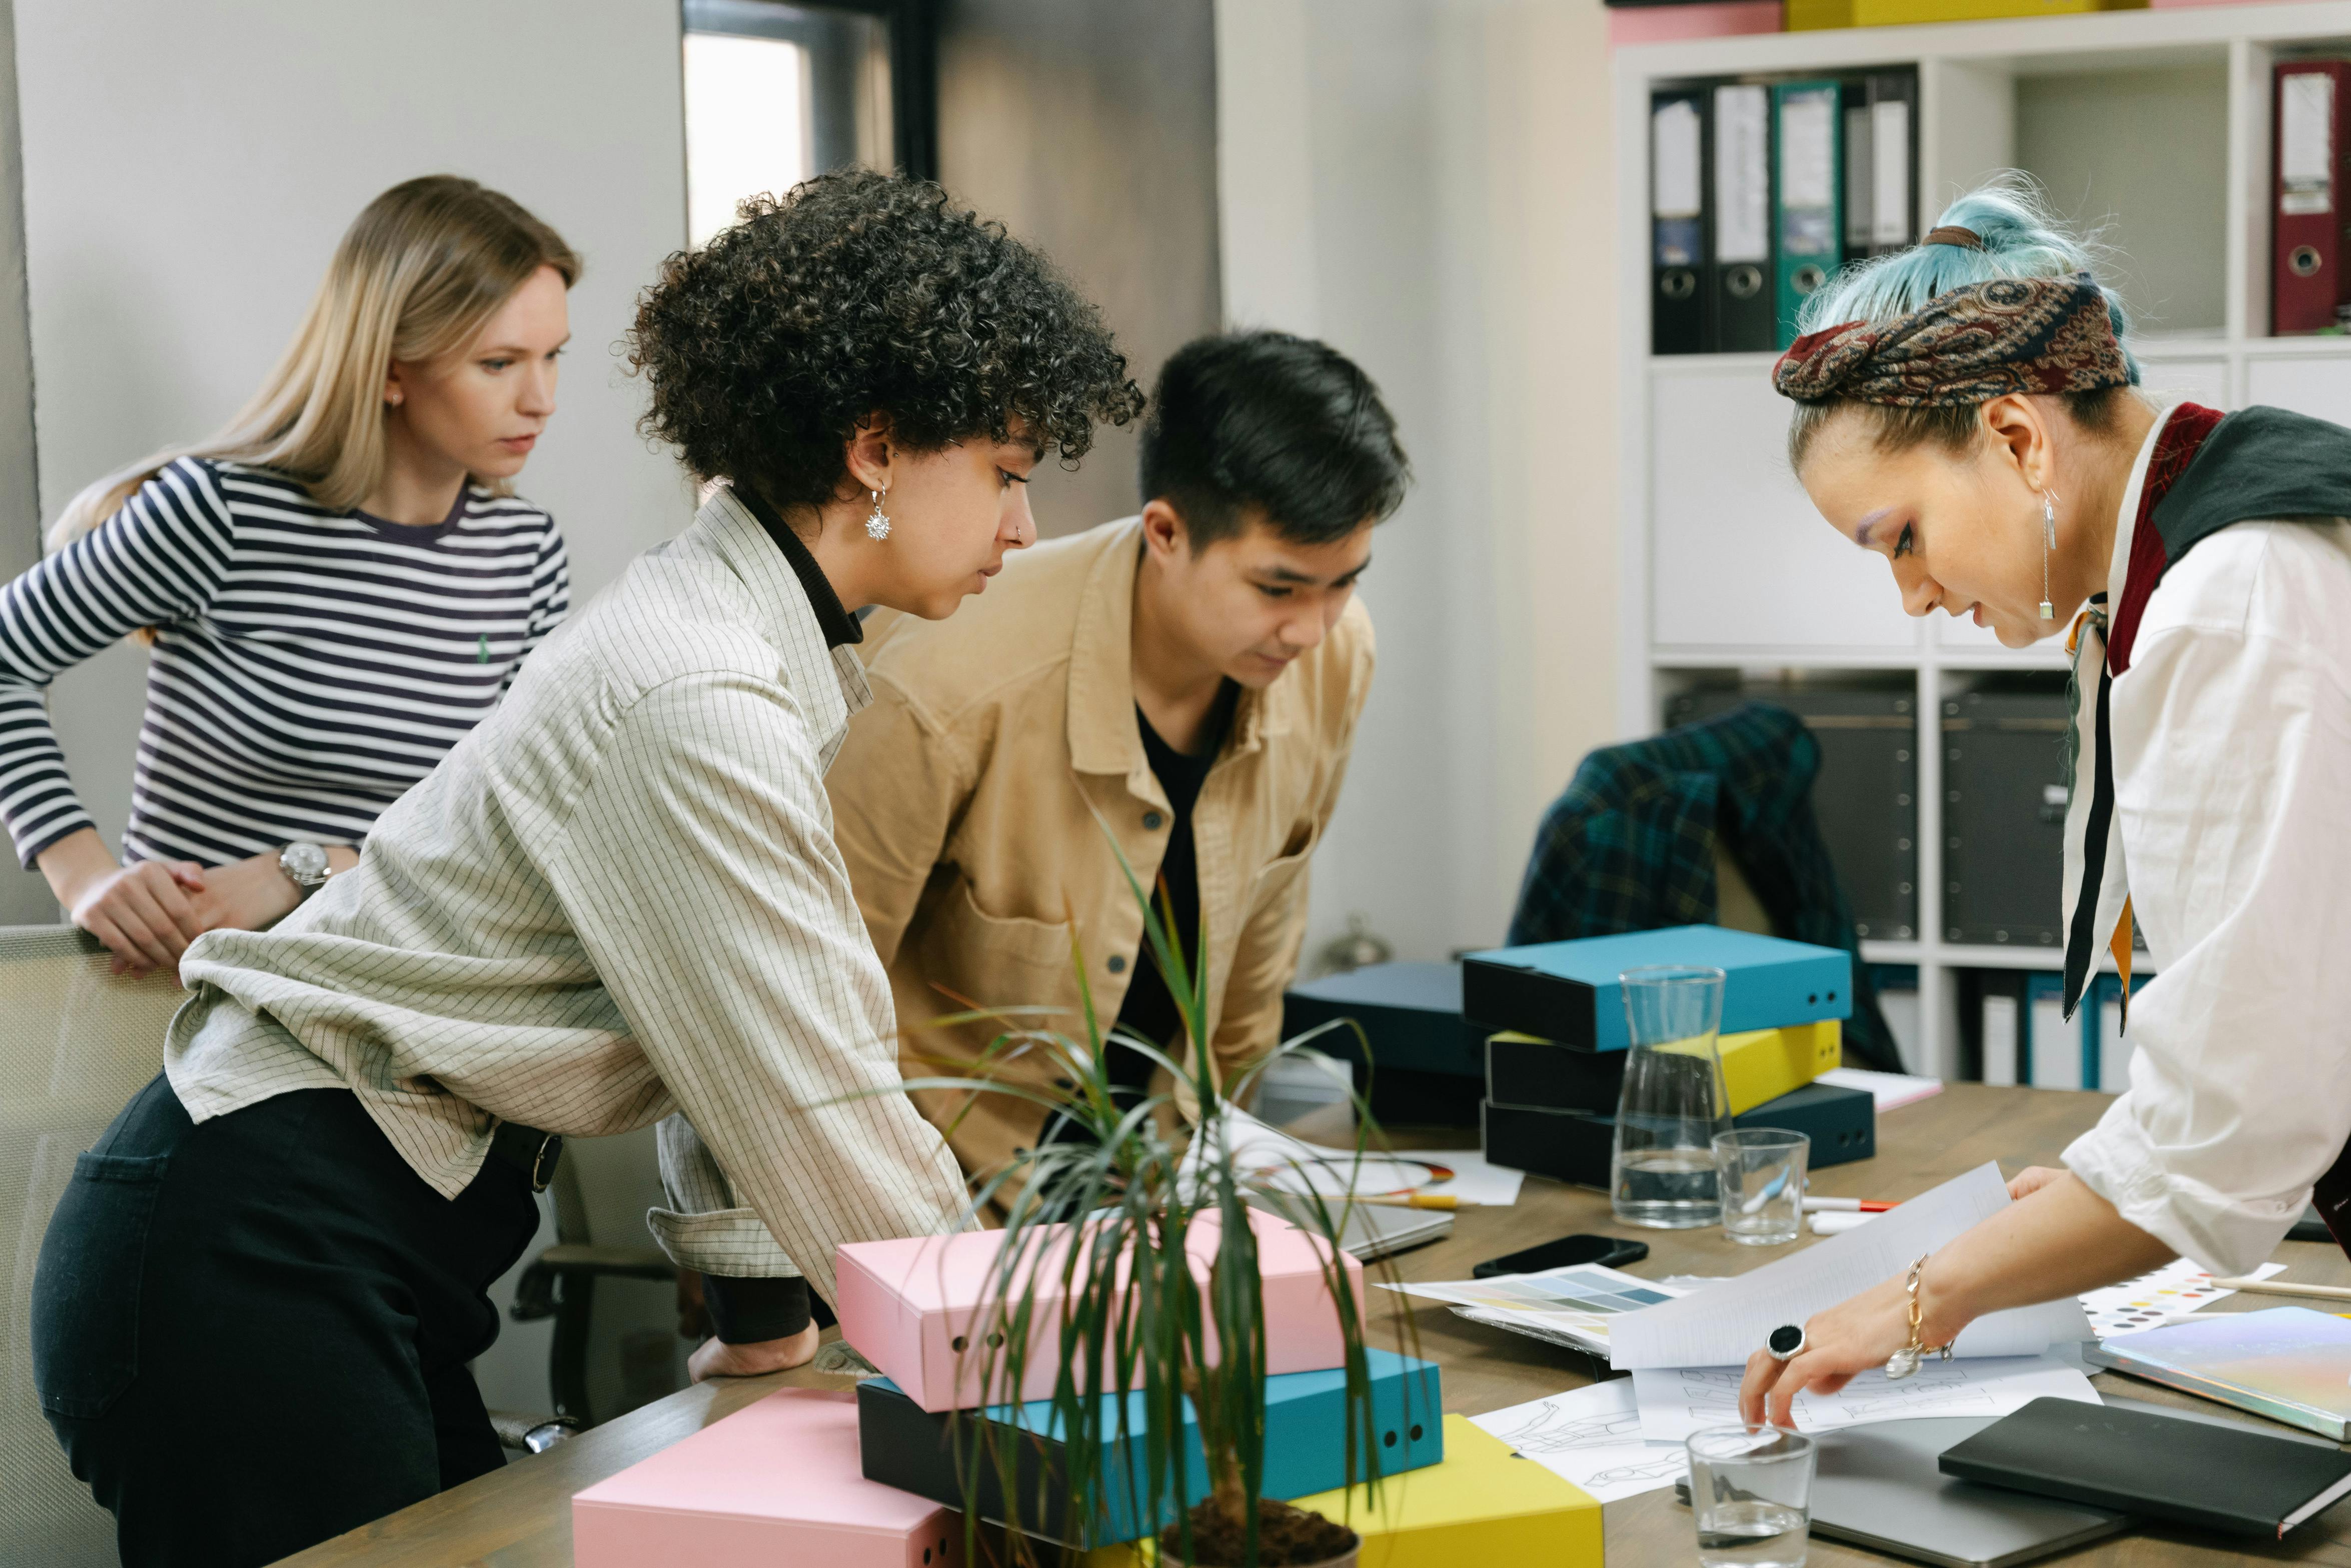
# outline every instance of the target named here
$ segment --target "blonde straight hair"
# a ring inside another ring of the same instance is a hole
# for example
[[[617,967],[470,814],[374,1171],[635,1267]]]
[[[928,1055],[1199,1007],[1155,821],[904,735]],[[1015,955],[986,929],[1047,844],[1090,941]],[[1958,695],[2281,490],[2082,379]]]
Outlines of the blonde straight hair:
[[[205,442],[158,451],[100,479],[73,497],[48,532],[47,546],[54,552],[106,522],[139,487],[180,456],[222,459],[264,466],[300,481],[321,506],[340,511],[355,506],[380,485],[388,459],[384,386],[392,362],[425,363],[462,350],[489,318],[541,267],[554,267],[569,288],[580,277],[580,260],[556,232],[509,198],[461,176],[434,175],[403,182],[371,201],[346,232],[293,342],[260,390],[226,427]]]

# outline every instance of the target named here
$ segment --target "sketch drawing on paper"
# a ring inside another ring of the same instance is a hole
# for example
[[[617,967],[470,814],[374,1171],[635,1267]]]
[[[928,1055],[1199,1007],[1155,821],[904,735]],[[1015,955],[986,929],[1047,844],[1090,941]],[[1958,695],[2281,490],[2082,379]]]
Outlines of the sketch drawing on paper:
[[[1686,1470],[1687,1462],[1685,1450],[1677,1446],[1655,1445],[1660,1451],[1656,1457],[1644,1461],[1624,1464],[1593,1473],[1582,1483],[1588,1488],[1597,1487],[1613,1488],[1633,1483],[1659,1482],[1678,1479]]]
[[[1494,1434],[1522,1454],[1556,1454],[1589,1448],[1618,1445],[1640,1440],[1640,1418],[1636,1408],[1582,1416],[1573,1415],[1550,1400],[1544,1400],[1520,1427]]]

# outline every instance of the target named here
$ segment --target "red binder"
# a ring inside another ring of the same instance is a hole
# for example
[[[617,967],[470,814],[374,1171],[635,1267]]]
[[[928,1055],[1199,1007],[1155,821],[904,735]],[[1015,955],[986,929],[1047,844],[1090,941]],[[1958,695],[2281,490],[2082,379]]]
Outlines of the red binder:
[[[2346,113],[2351,113],[2351,61],[2300,60],[2277,63],[2274,68],[2273,119],[2274,222],[2273,266],[2273,333],[2281,335],[2332,329],[2339,324],[2338,310],[2351,301],[2342,252],[2346,214],[2346,151],[2351,149],[2351,135],[2346,135]]]

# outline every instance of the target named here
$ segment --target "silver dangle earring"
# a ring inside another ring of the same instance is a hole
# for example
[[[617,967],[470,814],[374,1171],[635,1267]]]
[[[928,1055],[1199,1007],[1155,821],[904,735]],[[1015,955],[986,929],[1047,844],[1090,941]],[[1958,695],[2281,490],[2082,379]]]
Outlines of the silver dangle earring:
[[[865,529],[871,538],[878,541],[886,538],[891,531],[891,521],[883,509],[883,492],[877,489],[871,492],[873,503],[872,510],[864,524]]]
[[[2050,557],[2055,543],[2054,497],[2051,491],[2044,489],[2043,493],[2044,536],[2043,574],[2044,580],[2044,596],[2039,606],[2040,619],[2044,622],[2053,621],[2053,609],[2050,595]]]

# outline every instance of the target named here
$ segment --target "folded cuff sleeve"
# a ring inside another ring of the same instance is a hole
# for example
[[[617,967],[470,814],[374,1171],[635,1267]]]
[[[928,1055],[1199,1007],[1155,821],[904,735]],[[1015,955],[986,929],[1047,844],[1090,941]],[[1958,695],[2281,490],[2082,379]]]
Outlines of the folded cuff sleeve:
[[[704,1276],[705,1301],[716,1339],[726,1343],[758,1343],[799,1333],[810,1321],[810,1295],[804,1277],[796,1276],[775,1278],[738,1278],[707,1274]]]
[[[2308,1189],[2268,1198],[2231,1197],[2192,1177],[2168,1169],[2139,1124],[2127,1093],[2111,1104],[2098,1124],[2066,1148],[2064,1165],[2116,1208],[2122,1218],[2213,1273],[2243,1275],[2267,1260],[2308,1203]]]

